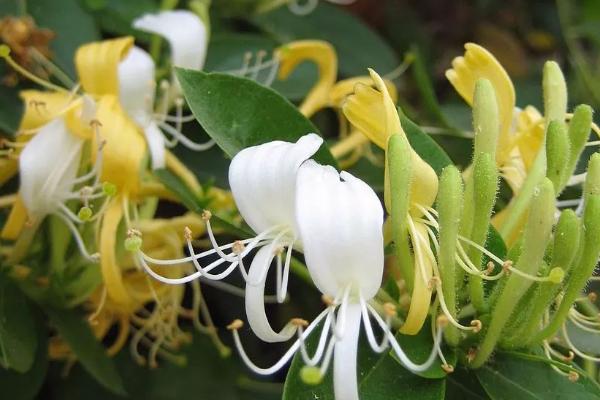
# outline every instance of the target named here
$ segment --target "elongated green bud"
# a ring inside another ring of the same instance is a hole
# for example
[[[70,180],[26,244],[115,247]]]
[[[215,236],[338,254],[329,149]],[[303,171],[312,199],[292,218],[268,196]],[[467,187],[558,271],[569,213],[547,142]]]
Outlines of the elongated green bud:
[[[555,203],[554,187],[551,181],[546,178],[534,190],[533,202],[535,206],[530,209],[529,216],[524,230],[522,252],[515,267],[529,275],[536,275],[543,263],[543,259],[546,247],[550,239],[554,219]],[[489,357],[493,351],[503,329],[514,311],[515,307],[531,285],[532,281],[525,279],[517,274],[512,274],[509,278],[492,311],[493,315],[480,349],[471,366],[475,368],[480,367]]]
[[[392,223],[392,232],[395,245],[397,260],[401,274],[405,281],[408,291],[412,290],[413,282],[413,264],[411,259],[408,236],[407,216],[410,208],[410,190],[412,169],[411,160],[411,147],[404,135],[396,134],[391,136],[389,140],[386,154],[387,160],[387,178],[389,183],[386,187],[386,207],[391,215]]]
[[[555,229],[553,244],[553,249],[551,265],[553,268],[560,267],[566,272],[570,269],[579,249],[580,241],[581,226],[580,221],[576,214],[573,210],[567,209],[562,212]]]
[[[439,215],[439,246],[440,246],[438,263],[442,281],[442,289],[447,307],[453,317],[456,317],[457,308],[456,303],[456,289],[458,281],[457,276],[462,278],[463,274],[458,274],[455,267],[456,263],[455,259],[461,210],[463,199],[463,188],[462,179],[459,171],[455,166],[451,165],[443,169],[440,179],[440,183],[437,201],[437,208]],[[446,329],[445,334],[447,342],[453,346],[457,346],[459,338],[458,333],[455,327],[450,326]]]
[[[473,125],[475,134],[474,139],[474,154],[485,153],[495,155],[499,132],[499,121],[497,101],[495,92],[493,87],[489,80],[485,79],[480,79],[476,82],[473,103]]]
[[[561,184],[561,190],[565,186],[568,180],[574,173],[580,156],[589,138],[593,115],[593,109],[587,105],[580,105],[575,108],[573,116],[569,124],[568,133],[571,144],[569,159],[565,175]]]
[[[547,168],[546,175],[553,183],[556,190],[561,190],[561,185],[567,172],[570,150],[570,141],[568,136],[566,124],[564,122],[556,121],[551,121],[548,126],[547,133],[546,154],[547,152]]]
[[[588,165],[587,173],[584,185],[584,200],[586,201],[590,194],[600,194],[600,153],[594,153],[590,158]]]
[[[483,247],[486,241],[493,208],[495,203],[498,184],[498,173],[495,161],[494,156],[487,153],[482,153],[476,156],[473,167],[473,219],[470,237],[472,241]],[[486,309],[484,298],[483,283],[480,277],[471,274],[469,281],[471,295],[471,299],[475,308],[482,312]],[[469,250],[469,256],[471,260],[476,267],[481,267],[482,255],[480,251],[473,247]]]
[[[543,81],[544,115],[546,120],[546,124],[553,120],[560,121],[564,121],[567,108],[567,98],[568,100],[566,84],[563,74],[558,64],[553,61],[547,61],[544,66],[543,73]]]

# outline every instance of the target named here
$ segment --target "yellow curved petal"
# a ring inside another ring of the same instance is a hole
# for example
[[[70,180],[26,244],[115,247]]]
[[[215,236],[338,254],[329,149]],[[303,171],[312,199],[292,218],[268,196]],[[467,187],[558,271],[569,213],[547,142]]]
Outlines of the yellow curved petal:
[[[19,130],[27,130],[36,129],[46,124],[58,116],[63,114],[72,107],[74,107],[76,102],[73,96],[68,93],[62,92],[54,92],[34,90],[24,90],[19,93],[20,98],[23,100],[24,110],[22,118],[19,126]]]
[[[433,273],[433,269],[430,258],[423,254],[422,255],[423,266],[425,270],[426,282],[423,278],[421,269],[415,265],[414,272],[414,284],[408,313],[404,325],[400,328],[400,332],[404,334],[414,335],[419,332],[428,316],[432,293],[432,289],[428,285]],[[419,235],[423,235],[423,237],[428,238],[426,227],[421,223],[415,221],[415,227]],[[416,243],[419,239],[411,236],[411,241],[413,244],[413,248],[418,248]],[[415,254],[415,260],[418,258]]]
[[[96,119],[100,122],[99,130],[101,139],[105,141],[105,145],[103,149],[103,158],[101,179],[115,184],[120,192],[136,194],[140,186],[140,176],[142,164],[146,151],[146,143],[136,126],[121,107],[117,98],[113,96],[103,96],[97,103]],[[95,135],[93,148],[97,147]]]
[[[516,104],[516,97],[514,87],[510,78],[504,69],[494,56],[483,47],[473,43],[468,43],[464,45],[466,50],[464,56],[456,57],[452,62],[452,69],[446,70],[446,77],[467,103],[472,106],[476,81],[484,77],[491,82],[496,92],[500,122],[500,133],[496,159],[499,165],[503,164],[509,156],[511,149],[510,131],[513,118],[513,111]]]
[[[353,93],[356,85],[359,84],[370,86],[373,84],[372,78],[369,76],[360,76],[339,81],[333,86],[330,92],[329,99],[330,106],[338,108],[341,108],[347,97]],[[397,101],[398,93],[394,83],[388,80],[384,80],[386,86],[389,94],[395,104]]]
[[[527,106],[524,110],[520,112],[517,118],[517,123],[515,140],[525,166],[526,170],[529,170],[534,160],[538,153],[544,138],[544,130],[545,128],[544,119],[540,112],[533,106]]]
[[[134,303],[125,286],[123,281],[121,268],[118,263],[116,249],[117,231],[123,217],[122,199],[119,195],[110,202],[110,203],[103,217],[100,232],[100,241],[99,245],[100,251],[100,262],[101,270],[108,297],[119,306],[126,310],[130,310],[134,309]]]
[[[23,202],[19,195],[13,205],[7,220],[4,225],[2,230],[0,233],[0,238],[7,240],[16,240],[20,234],[24,227],[27,221],[27,211]]]
[[[118,95],[119,88],[118,75],[118,64],[127,53],[134,43],[133,36],[114,39],[90,43],[82,46],[78,49],[75,55],[75,64],[82,88],[87,93],[98,96],[107,94]]]
[[[328,42],[317,40],[303,40],[292,42],[280,47],[276,50],[275,57],[280,61],[278,76],[280,80],[285,80],[299,64],[305,61],[312,61],[318,66],[319,78],[317,82],[309,92],[299,108],[299,109],[305,116],[310,117],[319,110],[327,106],[329,99],[329,93],[337,79],[337,56],[335,50]]]

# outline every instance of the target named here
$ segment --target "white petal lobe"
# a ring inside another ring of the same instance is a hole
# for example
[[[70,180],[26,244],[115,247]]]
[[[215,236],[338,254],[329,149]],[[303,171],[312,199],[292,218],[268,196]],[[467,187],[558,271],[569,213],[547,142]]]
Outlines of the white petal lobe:
[[[132,118],[142,127],[146,127],[152,118],[152,112],[154,99],[155,85],[155,67],[154,62],[148,53],[137,47],[133,47],[128,53],[126,57],[121,61],[118,67],[119,87],[119,96],[121,104],[128,114]]]
[[[165,139],[163,134],[155,123],[151,122],[144,130],[144,132],[148,146],[151,158],[152,165],[152,169],[160,169],[165,168],[166,164],[166,158]]]
[[[173,66],[197,70],[203,69],[207,47],[207,31],[205,26],[201,19],[195,14],[189,11],[183,10],[174,10],[172,11],[164,11],[154,14],[147,14],[137,19],[133,23],[133,27],[140,30],[160,35],[168,40],[171,48]]]
[[[255,232],[259,233],[273,226],[284,225],[295,228],[295,220],[296,175],[301,164],[315,153],[321,145],[323,140],[316,134],[312,133],[304,136],[295,143],[275,141],[247,148],[239,152],[232,160],[229,171],[229,181],[232,192],[240,212],[246,221]]]
[[[297,223],[302,240],[305,258],[310,273],[317,287],[325,294],[335,297],[350,285],[352,289],[352,296],[356,295],[355,291],[359,290],[362,296],[369,300],[375,295],[381,283],[384,263],[382,226],[383,222],[383,210],[380,200],[367,184],[346,172],[339,173],[333,168],[320,165],[310,159],[301,166],[298,172],[296,203],[296,213]]]
[[[346,313],[346,327],[342,338],[335,344],[334,353],[334,392],[336,400],[359,400],[357,377],[357,362],[358,344],[361,322],[361,312],[359,304],[349,304]]]

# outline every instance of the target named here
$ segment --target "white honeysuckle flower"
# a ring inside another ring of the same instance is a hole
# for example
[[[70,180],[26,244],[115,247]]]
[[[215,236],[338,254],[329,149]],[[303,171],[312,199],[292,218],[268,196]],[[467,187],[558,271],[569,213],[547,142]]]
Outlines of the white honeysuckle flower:
[[[196,151],[206,150],[214,145],[214,141],[210,140],[206,143],[195,143],[181,132],[183,123],[194,119],[190,117],[182,116],[183,99],[179,98],[175,100],[176,116],[168,116],[168,97],[164,92],[161,108],[157,114],[154,113],[155,93],[156,88],[155,79],[155,64],[149,54],[144,50],[134,46],[120,63],[118,67],[119,87],[119,96],[121,104],[128,114],[144,132],[150,153],[153,169],[165,168],[166,162],[166,147],[173,147],[181,142],[184,146]],[[175,126],[168,124],[167,121],[175,122]],[[165,133],[172,138],[167,140]]]
[[[22,199],[30,220],[38,222],[50,214],[60,217],[70,229],[82,254],[90,260],[97,261],[97,255],[90,255],[87,251],[75,224],[97,218],[100,213],[91,218],[91,210],[88,202],[106,196],[106,186],[99,182],[99,174],[102,162],[102,142],[98,140],[99,146],[95,164],[89,172],[81,176],[77,176],[80,167],[85,139],[70,132],[63,118],[59,117],[42,126],[34,136],[27,142],[19,156],[19,172],[20,184],[19,193]],[[84,214],[76,215],[65,203],[71,200],[82,200],[88,214],[85,219],[79,217]],[[89,99],[84,99],[82,114],[84,121],[90,112]],[[98,131],[97,125],[93,124],[97,135]]]
[[[265,283],[269,270],[275,258],[277,279],[276,290],[277,302],[284,302],[286,295],[292,249],[302,250],[302,244],[296,221],[296,181],[298,169],[308,159],[316,153],[324,140],[315,133],[303,136],[295,143],[275,141],[247,148],[239,152],[232,160],[229,171],[229,178],[231,190],[241,215],[248,224],[257,234],[254,238],[242,240],[222,246],[217,245],[210,223],[210,214],[207,210],[203,216],[206,222],[209,239],[213,245],[213,249],[196,254],[191,242],[191,235],[186,235],[189,257],[172,260],[155,260],[137,249],[139,262],[151,276],[167,284],[182,284],[201,277],[206,282],[221,280],[238,268],[246,281],[246,308],[250,326],[261,339],[268,342],[285,341],[292,337],[298,328],[290,323],[279,332],[274,331],[268,321],[264,308],[265,298],[264,291]],[[162,276],[151,269],[148,263],[161,266],[182,264],[188,262],[193,262],[197,270],[194,274],[182,278],[172,279]],[[259,249],[247,271],[242,260],[254,249]],[[205,266],[201,266],[198,260],[215,254],[219,255],[219,259]],[[218,274],[212,271],[225,263],[229,265]]]
[[[133,21],[133,27],[139,30],[151,33],[157,34],[167,39],[170,45],[171,50],[172,64],[177,67],[198,70],[203,68],[205,60],[207,48],[208,33],[204,23],[195,13],[185,10],[170,10],[168,11],[163,11],[153,14],[146,14],[138,18]]]
[[[442,329],[438,325],[431,354],[423,364],[414,364],[406,355],[395,338],[389,323],[396,312],[392,305],[387,306],[386,319],[382,318],[369,303],[377,293],[383,277],[384,251],[382,228],[384,212],[380,201],[372,189],[365,183],[346,172],[338,173],[334,168],[323,166],[309,159],[299,168],[296,184],[295,218],[303,245],[303,250],[307,266],[316,286],[323,294],[328,307],[310,324],[300,318],[291,321],[297,329],[298,339],[278,362],[270,368],[261,368],[252,363],[244,351],[237,331],[243,324],[238,319],[228,327],[233,331],[234,340],[242,358],[253,372],[264,375],[271,374],[282,368],[299,350],[306,366],[317,380],[325,374],[333,358],[333,375],[335,398],[339,400],[358,400],[357,366],[358,337],[363,324],[370,345],[375,352],[382,352],[391,347],[406,368],[414,372],[424,371],[434,363],[440,351]],[[322,321],[323,326],[315,353],[310,357],[305,347],[305,340]],[[371,323],[372,317],[383,332],[382,343],[377,342]],[[440,316],[439,325],[443,325],[445,318]],[[270,203],[263,203],[263,208],[270,208]],[[256,312],[246,309],[247,313]]]

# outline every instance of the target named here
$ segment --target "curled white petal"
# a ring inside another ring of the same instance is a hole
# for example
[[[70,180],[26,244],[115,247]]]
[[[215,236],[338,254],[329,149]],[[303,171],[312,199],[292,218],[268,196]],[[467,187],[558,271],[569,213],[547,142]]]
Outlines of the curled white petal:
[[[375,295],[381,283],[384,263],[382,226],[383,222],[383,210],[380,200],[367,184],[346,172],[339,173],[333,168],[320,165],[310,159],[302,165],[298,172],[296,200],[296,215],[299,232],[302,239],[305,258],[310,273],[317,287],[324,293],[334,297],[350,286],[368,299]]]
[[[275,141],[247,148],[239,152],[232,160],[229,171],[229,181],[233,196],[240,212],[250,227],[256,232],[261,232],[275,225],[286,225],[290,227],[295,227],[295,209],[296,177],[298,169],[302,163],[313,155],[322,144],[322,138],[316,134],[312,133],[302,137],[295,143]]]
[[[83,140],[69,132],[62,118],[58,118],[43,126],[37,133],[26,145],[19,157],[20,185],[20,193],[30,216],[40,218],[56,211],[69,195],[79,167]]]
[[[339,340],[335,342],[334,355],[334,375],[333,379],[335,398],[347,400],[359,400],[357,377],[357,363],[358,341],[361,323],[361,309],[360,304],[353,303],[348,305],[346,312],[346,325],[343,335]]]
[[[264,294],[266,274],[274,258],[274,245],[269,245],[261,248],[255,256],[251,264],[248,276],[248,282],[246,286],[246,295],[245,299],[246,311],[249,325],[258,338],[266,342],[281,342],[289,340],[295,334],[296,330],[295,326],[290,324],[286,325],[280,332],[275,332],[272,328],[266,315]]]
[[[158,169],[165,168],[166,164],[166,158],[165,139],[163,134],[158,127],[155,122],[151,122],[145,127],[144,132],[148,146],[151,158],[152,166],[153,169]]]
[[[205,25],[201,19],[195,14],[189,11],[183,10],[174,10],[170,11],[162,11],[158,13],[144,15],[133,21],[133,27],[137,29],[162,36],[168,40],[171,48],[172,58],[172,62],[174,66],[198,70],[203,69],[207,47],[207,30]]]
[[[152,118],[152,111],[154,99],[155,85],[155,67],[154,62],[147,52],[137,47],[133,47],[128,53],[126,57],[121,61],[118,67],[119,89],[119,96],[121,104],[128,114],[132,118],[142,127],[146,127]]]

